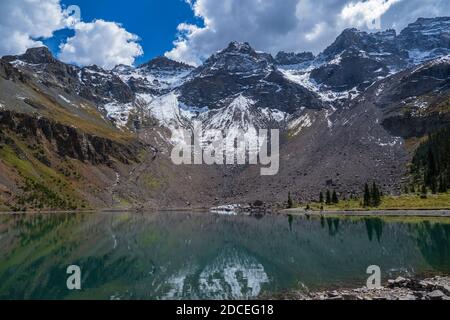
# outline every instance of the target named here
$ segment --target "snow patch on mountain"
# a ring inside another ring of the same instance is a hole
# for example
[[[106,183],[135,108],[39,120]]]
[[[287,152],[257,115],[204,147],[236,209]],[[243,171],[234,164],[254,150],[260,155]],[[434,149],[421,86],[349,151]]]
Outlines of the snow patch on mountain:
[[[126,126],[128,122],[130,114],[135,108],[134,103],[127,103],[125,104],[115,101],[104,105],[103,108],[106,112],[108,118],[112,120],[116,125],[117,127],[122,129],[126,128]]]
[[[207,123],[207,127],[211,129],[227,128],[230,129],[239,129],[247,131],[250,129],[252,117],[251,110],[252,106],[256,103],[251,99],[247,98],[241,95],[239,95],[230,103],[228,107],[212,112],[208,114],[204,114],[203,120]]]
[[[342,53],[340,54],[335,55],[335,56],[332,60],[328,62],[328,64],[332,64],[339,65],[342,61]]]
[[[352,99],[356,97],[360,94],[356,87],[350,90],[341,91],[337,92],[338,91],[327,90],[325,87],[318,84],[311,78],[311,72],[314,67],[309,67],[305,69],[298,69],[292,66],[284,66],[279,68],[282,73],[286,79],[293,82],[298,84],[315,93],[320,97],[322,101],[327,102],[333,102],[339,100],[346,99],[350,97]]]
[[[397,145],[401,145],[403,142],[401,138],[399,137],[393,137],[387,141],[386,141],[380,138],[376,139],[375,143],[380,146],[383,147],[394,147]]]
[[[246,141],[252,146],[256,146],[262,143],[259,138],[259,130],[272,128],[284,122],[289,118],[288,114],[276,109],[262,108],[258,108],[254,106],[256,102],[242,95],[238,95],[227,107],[217,110],[211,110],[205,113],[201,114],[199,118],[202,122],[207,132],[214,132],[215,129],[218,134],[223,131],[225,133],[224,137],[228,142],[238,138],[243,134]],[[210,135],[206,142],[211,142],[219,137]]]
[[[136,69],[129,69],[125,70],[121,69],[116,70],[116,74],[126,83],[133,79],[136,80],[143,80],[147,82],[150,88],[158,89],[163,90],[170,90],[174,89],[178,87],[188,80],[188,77],[191,71],[165,71],[149,70],[146,68],[138,68]]]
[[[412,104],[413,109],[411,113],[412,116],[415,117],[421,117],[426,115],[426,112],[429,106],[429,103],[426,101],[416,100],[415,102],[414,100],[413,106]]]
[[[289,130],[291,130],[291,136],[296,136],[301,133],[304,129],[311,127],[313,122],[309,114],[306,114],[290,122],[288,126]]]
[[[185,121],[190,121],[197,115],[193,111],[186,107],[182,106],[178,99],[178,95],[173,90],[169,93],[158,97],[146,94],[138,94],[137,96],[140,101],[146,104],[145,108],[150,115],[159,121],[160,125],[166,127],[170,129],[175,127],[182,126]]]
[[[185,105],[179,101],[178,96],[174,91],[159,97],[154,97],[147,95],[139,94],[138,99],[145,104],[145,108],[150,116],[158,120],[160,125],[172,131],[172,143],[175,144],[184,141],[183,129],[191,130],[195,125],[200,125],[203,132],[201,144],[205,146],[222,138],[229,141],[237,138],[244,133],[246,141],[254,144],[258,144],[258,129],[268,129],[268,123],[281,123],[285,121],[289,118],[288,114],[276,109],[260,108],[255,107],[255,101],[242,95],[238,95],[225,108],[210,110],[207,108],[193,108]]]
[[[431,64],[431,65],[435,65],[444,63],[446,64],[450,64],[450,54],[446,55],[445,55],[434,60],[433,61]]]

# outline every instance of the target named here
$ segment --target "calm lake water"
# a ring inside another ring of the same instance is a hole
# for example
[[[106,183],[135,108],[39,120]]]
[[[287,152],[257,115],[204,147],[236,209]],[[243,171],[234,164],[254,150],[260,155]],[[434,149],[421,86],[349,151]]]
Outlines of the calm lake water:
[[[0,215],[0,299],[248,299],[306,287],[310,289],[363,286],[368,276],[365,271],[369,265],[379,265],[383,272],[383,280],[400,275],[450,274],[450,221],[443,219],[424,219],[314,218],[267,216],[259,219],[245,216],[222,216],[209,213],[166,213],[130,213],[11,215]],[[82,272],[82,291],[69,291],[66,286],[68,265],[79,265]]]

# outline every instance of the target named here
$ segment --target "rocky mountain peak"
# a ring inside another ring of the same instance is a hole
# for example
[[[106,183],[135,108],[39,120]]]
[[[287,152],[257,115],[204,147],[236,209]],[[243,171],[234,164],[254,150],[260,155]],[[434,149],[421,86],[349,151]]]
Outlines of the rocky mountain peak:
[[[368,33],[354,28],[350,28],[344,30],[336,39],[334,43],[327,48],[322,54],[326,57],[333,57],[344,52],[350,53],[350,55],[354,54],[358,54],[362,52],[375,53],[380,53],[397,54],[399,50],[396,45],[397,34],[395,30],[391,29],[374,33]]]
[[[236,62],[245,60],[250,61],[259,62],[263,61],[269,64],[276,62],[271,55],[267,53],[263,52],[257,51],[247,42],[242,42],[232,41],[228,46],[228,47],[211,56],[205,63],[206,65],[210,61],[225,59],[236,61]]]
[[[56,61],[49,49],[46,47],[37,47],[39,48],[34,48],[28,49],[23,57],[29,61],[31,63],[51,63]]]
[[[366,37],[367,33],[360,31],[355,28],[348,28],[343,31],[336,39],[333,44],[328,47],[323,53],[328,56],[333,56],[351,48],[358,48],[364,46],[364,41],[362,40]]]
[[[166,71],[185,70],[189,70],[193,69],[193,67],[184,63],[172,60],[164,56],[160,56],[153,59],[146,63],[142,64],[139,68],[151,70]]]
[[[274,58],[269,54],[256,51],[247,43],[231,42],[227,48],[213,55],[201,66],[192,73],[192,78],[179,88],[179,98],[182,103],[191,107],[202,108],[219,109],[228,106],[230,97],[242,94],[254,102],[254,107],[276,109],[285,112],[292,113],[300,106],[320,109],[322,105],[317,96],[304,87],[285,78],[276,66]]]
[[[420,18],[415,22],[409,25],[400,33],[399,38],[400,43],[403,48],[409,50],[421,50],[450,49],[450,17],[440,17],[436,18]]]
[[[408,25],[401,33],[414,31],[424,33],[422,32],[426,32],[433,31],[437,33],[448,33],[450,26],[450,17],[438,17],[434,18],[418,18],[415,22]]]
[[[373,37],[381,41],[393,41],[396,39],[397,35],[397,34],[396,30],[392,29],[386,29],[388,30],[377,32],[378,33],[373,33]]]
[[[107,74],[110,73],[109,71],[105,70],[97,65],[93,64],[95,65],[91,65],[83,68],[84,70],[88,70],[94,72]]]
[[[120,65],[115,66],[112,70],[113,73],[118,74],[122,74],[130,72],[135,68],[132,66],[120,64]]]
[[[231,42],[227,48],[211,56],[203,65],[196,69],[195,74],[198,75],[207,76],[226,73],[232,75],[243,77],[266,74],[274,69],[274,61],[272,56],[266,53],[257,52],[247,43]]]
[[[27,63],[34,64],[42,64],[46,63],[46,64],[58,62],[57,61],[53,56],[49,49],[46,47],[34,47],[36,48],[31,48],[26,51],[25,54],[17,56],[5,56],[4,59],[5,60],[9,62],[16,60],[19,60]]]
[[[222,51],[222,53],[230,53],[228,52],[235,53],[240,53],[253,55],[257,53],[255,51],[248,42],[242,42],[232,41],[234,42],[230,42],[227,48]]]

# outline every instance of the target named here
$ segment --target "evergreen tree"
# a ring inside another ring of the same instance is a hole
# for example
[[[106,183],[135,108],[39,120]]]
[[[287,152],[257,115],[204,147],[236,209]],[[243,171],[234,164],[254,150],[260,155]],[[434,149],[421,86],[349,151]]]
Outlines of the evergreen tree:
[[[425,199],[427,198],[427,193],[428,193],[426,185],[423,185],[421,191],[421,197]]]
[[[437,171],[436,168],[436,163],[434,154],[431,147],[428,150],[428,151],[427,171],[426,172],[426,182],[433,190],[433,185],[435,186],[436,181],[435,180]]]
[[[447,190],[447,184],[444,177],[442,176],[440,179],[439,186],[439,190],[437,190],[441,193],[445,193]]]
[[[289,209],[293,208],[294,207],[293,202],[291,195],[291,192],[289,192],[288,195],[288,204],[287,204]]]
[[[372,188],[370,196],[370,202],[371,206],[376,207],[380,206],[381,204],[381,195],[378,187],[374,181]]]
[[[330,190],[327,190],[326,195],[326,204],[329,205],[332,203],[331,195]]]
[[[416,183],[421,186],[423,185],[434,193],[439,192],[445,192],[449,189],[450,175],[450,126],[447,127],[428,136],[427,140],[419,146],[414,155],[411,168],[411,172]]]
[[[371,203],[371,199],[369,186],[366,182],[364,189],[364,193],[363,206],[365,207],[369,207]]]
[[[376,194],[375,203],[378,208],[381,205],[382,201],[382,194],[379,189],[377,185],[376,192]]]
[[[436,180],[436,176],[434,175],[432,175],[430,179],[430,185],[429,183],[431,190],[431,192],[434,194],[436,194],[438,190],[438,185]]]
[[[320,204],[324,203],[324,197],[323,192],[320,192],[319,199],[319,203],[322,203]]]
[[[334,189],[332,196],[332,203],[334,204],[338,204],[339,202],[339,200],[336,192]]]
[[[376,186],[375,181],[372,185],[370,192],[370,206],[375,207],[376,205],[375,201],[376,195]]]

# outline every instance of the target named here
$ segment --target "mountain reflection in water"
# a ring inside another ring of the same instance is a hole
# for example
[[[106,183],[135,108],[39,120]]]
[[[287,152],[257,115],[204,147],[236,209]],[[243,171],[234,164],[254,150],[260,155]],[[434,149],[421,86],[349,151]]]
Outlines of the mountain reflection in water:
[[[245,216],[222,216],[209,213],[125,213],[0,215],[0,299],[76,299],[82,298],[105,299],[251,299],[263,294],[271,294],[304,287],[311,289],[346,286],[363,286],[368,276],[365,271],[369,265],[379,265],[383,271],[383,280],[401,274],[450,273],[450,221],[439,219],[425,220],[415,219],[395,220],[372,218],[304,218],[289,216],[265,216],[259,219]],[[68,265],[79,265],[82,272],[82,291],[69,291],[66,286]]]

